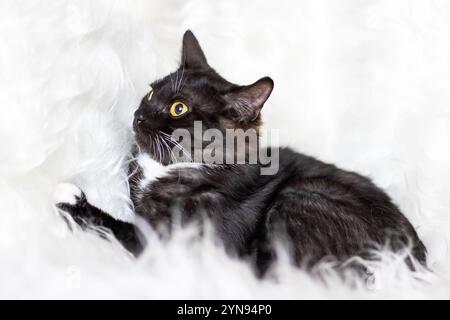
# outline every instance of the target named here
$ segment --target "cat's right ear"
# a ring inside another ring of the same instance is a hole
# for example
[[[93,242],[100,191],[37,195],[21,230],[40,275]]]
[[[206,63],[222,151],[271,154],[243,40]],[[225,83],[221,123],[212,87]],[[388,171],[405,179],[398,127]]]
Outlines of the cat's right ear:
[[[239,87],[224,95],[224,98],[228,105],[228,107],[237,122],[248,123],[253,121],[259,117],[262,108],[269,97],[274,87],[274,83],[272,79],[268,77],[264,77],[250,85]]]
[[[191,31],[187,30],[184,35],[183,38],[182,53],[181,66],[186,68],[193,69],[205,69],[209,68],[206,58],[203,52],[197,39]]]

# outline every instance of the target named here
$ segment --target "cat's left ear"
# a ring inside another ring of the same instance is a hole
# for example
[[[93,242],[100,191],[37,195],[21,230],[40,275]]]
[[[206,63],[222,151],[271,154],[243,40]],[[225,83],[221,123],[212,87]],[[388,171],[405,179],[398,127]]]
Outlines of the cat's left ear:
[[[189,30],[187,30],[184,35],[183,38],[182,56],[181,65],[183,67],[193,69],[205,69],[209,68],[206,57],[202,50],[198,41],[194,34]]]
[[[248,123],[253,121],[258,118],[259,115],[262,108],[269,97],[274,87],[274,83],[272,79],[268,77],[265,77],[250,85],[239,87],[224,95],[224,98],[228,105],[228,107],[232,109],[233,113],[239,122]]]

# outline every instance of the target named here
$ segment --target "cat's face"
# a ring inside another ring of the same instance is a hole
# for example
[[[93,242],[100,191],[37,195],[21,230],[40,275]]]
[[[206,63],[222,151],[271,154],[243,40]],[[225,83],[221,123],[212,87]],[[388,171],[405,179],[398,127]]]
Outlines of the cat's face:
[[[268,98],[273,88],[273,81],[267,77],[261,79],[249,86],[239,86],[231,83],[224,79],[208,65],[204,54],[192,32],[187,31],[183,38],[182,61],[177,71],[151,84],[151,91],[142,100],[140,106],[136,112],[133,125],[136,141],[142,152],[148,153],[156,160],[164,164],[173,163],[169,148],[174,146],[169,136],[177,129],[185,129],[194,134],[194,122],[201,121],[203,130],[210,129],[217,129],[223,132],[227,129],[258,129],[261,123],[260,111]]]

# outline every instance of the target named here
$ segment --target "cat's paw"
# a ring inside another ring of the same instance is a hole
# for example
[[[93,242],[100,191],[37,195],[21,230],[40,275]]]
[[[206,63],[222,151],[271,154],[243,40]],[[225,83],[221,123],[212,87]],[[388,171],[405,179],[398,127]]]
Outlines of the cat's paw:
[[[57,186],[54,192],[54,201],[56,208],[58,208],[60,213],[71,228],[70,217],[78,224],[83,227],[87,212],[87,201],[84,193],[76,186],[72,184],[66,183],[62,183]]]

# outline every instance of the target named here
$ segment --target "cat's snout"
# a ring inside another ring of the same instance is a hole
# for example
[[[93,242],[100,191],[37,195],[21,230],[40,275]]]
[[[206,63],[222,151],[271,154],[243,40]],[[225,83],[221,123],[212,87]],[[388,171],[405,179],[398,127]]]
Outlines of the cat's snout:
[[[146,119],[145,118],[144,114],[139,110],[137,110],[134,114],[135,122],[136,124],[140,124],[144,122],[145,122]]]

